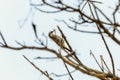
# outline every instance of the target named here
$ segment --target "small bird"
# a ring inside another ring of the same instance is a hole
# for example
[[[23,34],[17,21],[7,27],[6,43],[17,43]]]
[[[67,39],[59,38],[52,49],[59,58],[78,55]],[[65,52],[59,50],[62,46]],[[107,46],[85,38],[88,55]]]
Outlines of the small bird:
[[[49,37],[61,48],[65,50],[70,51],[70,49],[68,49],[66,44],[65,43],[64,39],[61,37],[55,34],[55,30],[49,32]]]

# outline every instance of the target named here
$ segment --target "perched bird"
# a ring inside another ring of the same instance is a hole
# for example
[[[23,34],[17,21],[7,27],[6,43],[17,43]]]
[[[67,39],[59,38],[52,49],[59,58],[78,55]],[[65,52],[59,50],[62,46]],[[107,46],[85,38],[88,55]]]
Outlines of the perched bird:
[[[55,30],[49,32],[49,37],[61,48],[65,50],[70,51],[67,47],[67,45],[65,43],[64,39],[61,37],[55,34]]]

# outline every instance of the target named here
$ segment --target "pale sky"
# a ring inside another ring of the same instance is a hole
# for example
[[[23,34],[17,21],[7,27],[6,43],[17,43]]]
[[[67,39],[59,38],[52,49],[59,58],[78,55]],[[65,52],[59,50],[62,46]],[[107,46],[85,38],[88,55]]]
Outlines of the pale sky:
[[[34,15],[32,15],[31,13],[29,18],[22,28],[20,28],[20,25],[24,19],[25,19],[29,12],[31,8],[29,5],[29,0],[0,0],[0,29],[8,43],[11,45],[15,46],[15,40],[20,41],[20,42],[27,41],[26,43],[33,44],[31,43],[35,38],[32,29],[31,24],[30,24],[32,19],[34,23],[35,22],[38,27],[38,33],[41,37],[42,32],[43,33],[47,35],[49,31],[57,27],[55,26],[58,25],[62,25],[62,28],[66,35],[68,35],[68,38],[70,42],[73,46],[76,51],[80,53],[80,57],[83,62],[91,67],[97,66],[96,65],[94,60],[89,54],[89,52],[91,49],[98,58],[101,53],[105,58],[107,60],[109,60],[108,57],[105,47],[99,35],[85,34],[77,33],[67,28],[61,23],[55,22],[55,18],[66,18],[67,15],[60,14],[57,16],[56,16],[53,14],[46,14],[36,11]],[[41,77],[41,73],[40,73],[25,60],[22,55],[24,54],[25,55],[32,60],[33,60],[33,58],[40,55],[41,54],[47,55],[47,53],[33,50],[27,50],[17,51],[6,49],[0,48],[0,80],[48,80],[42,76]],[[51,69],[50,71],[54,70],[58,72],[63,73],[65,69],[57,70],[63,66],[63,64],[58,64],[59,60],[58,62],[54,61],[46,61],[40,60],[42,61],[37,60],[33,61],[44,70]],[[116,62],[119,61],[120,61],[119,54],[120,47],[113,42],[113,41],[108,38],[105,39],[107,39],[111,50],[114,54],[113,57],[114,57]],[[89,76],[86,77],[86,75],[79,79],[83,80],[81,79],[88,80],[89,78]],[[109,0],[102,0],[107,2],[105,3],[109,5],[111,4]],[[56,44],[51,42],[49,45],[51,47]],[[120,65],[116,65],[117,68],[120,68]],[[65,30],[69,30],[71,32],[69,32]],[[76,36],[71,36],[74,34]],[[82,75],[84,74],[79,73]],[[35,11],[34,8],[33,11]],[[78,77],[74,78],[77,79],[77,78]],[[35,15],[38,14],[37,16]],[[77,41],[75,40],[78,39]],[[55,65],[57,66],[52,66]]]
[[[3,33],[5,37],[6,35],[7,40],[11,42],[9,43],[12,44],[13,40],[17,39],[18,37],[18,41],[21,36],[20,35],[20,30],[19,30],[20,28],[18,23],[20,19],[21,20],[25,18],[25,17],[28,13],[30,8],[29,7],[29,0],[0,0],[0,29]],[[0,69],[0,80],[39,80],[40,73],[39,75],[37,70],[36,72],[33,67],[27,62],[26,61],[22,56],[23,55],[22,53],[10,50],[8,50],[0,48],[0,66],[1,64]],[[17,36],[18,35],[20,36]]]

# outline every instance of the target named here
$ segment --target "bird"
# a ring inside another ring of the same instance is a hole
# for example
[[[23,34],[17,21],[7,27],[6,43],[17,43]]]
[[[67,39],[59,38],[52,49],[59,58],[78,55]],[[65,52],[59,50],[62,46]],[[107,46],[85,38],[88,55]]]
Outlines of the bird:
[[[49,36],[60,48],[65,50],[70,51],[70,49],[68,49],[66,43],[65,45],[65,41],[62,37],[55,34],[55,30],[49,32]]]

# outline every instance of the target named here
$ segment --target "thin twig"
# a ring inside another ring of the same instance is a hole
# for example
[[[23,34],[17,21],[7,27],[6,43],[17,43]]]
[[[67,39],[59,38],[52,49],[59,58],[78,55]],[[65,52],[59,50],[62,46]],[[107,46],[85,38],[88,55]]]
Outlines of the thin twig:
[[[36,26],[37,25],[32,22],[32,25],[34,33],[36,38],[38,39],[37,31]]]
[[[68,74],[68,73],[60,74],[52,73],[49,75],[55,75],[53,76],[60,77],[67,76]],[[76,69],[70,72],[70,73],[74,73],[76,70]]]
[[[104,37],[100,28],[101,26],[102,24],[103,23],[96,23],[96,25],[100,33],[102,39],[104,43],[110,57],[112,65],[113,73],[113,80],[115,77],[115,67],[113,57],[108,46]],[[90,4],[89,3],[89,7],[92,15],[95,20],[95,17],[91,8]],[[96,14],[98,21],[99,19],[98,14],[96,10],[97,9],[93,9],[95,10],[95,14]],[[101,24],[100,26],[99,24],[100,24]]]
[[[32,62],[24,55],[23,56],[33,67],[34,65],[35,70],[36,69],[43,74],[50,80],[53,80],[47,73],[43,71],[39,68]]]
[[[102,61],[106,67],[109,73],[111,73],[110,69],[109,68],[104,59],[102,55],[100,55],[100,57]]]
[[[59,31],[60,31],[61,34],[67,44],[71,51],[72,53],[73,50],[66,38],[59,26],[57,26]]]
[[[103,68],[101,67],[98,61],[90,49],[90,55],[92,55],[92,56],[101,70],[104,72]]]
[[[0,35],[4,43],[4,46],[7,46],[7,43],[0,30]]]
[[[73,76],[72,75],[67,66],[65,62],[63,60],[63,62],[68,73],[71,79],[74,80]]]
[[[74,52],[71,46],[67,40],[63,32],[62,31],[59,26],[57,26],[61,34],[71,51],[71,54],[70,54],[72,56],[73,55],[74,57],[73,58],[81,65],[83,65],[82,62],[79,59],[75,53],[75,51]],[[69,55],[69,54],[68,55]]]
[[[39,57],[41,56],[34,58],[35,59],[58,59],[58,57]]]

